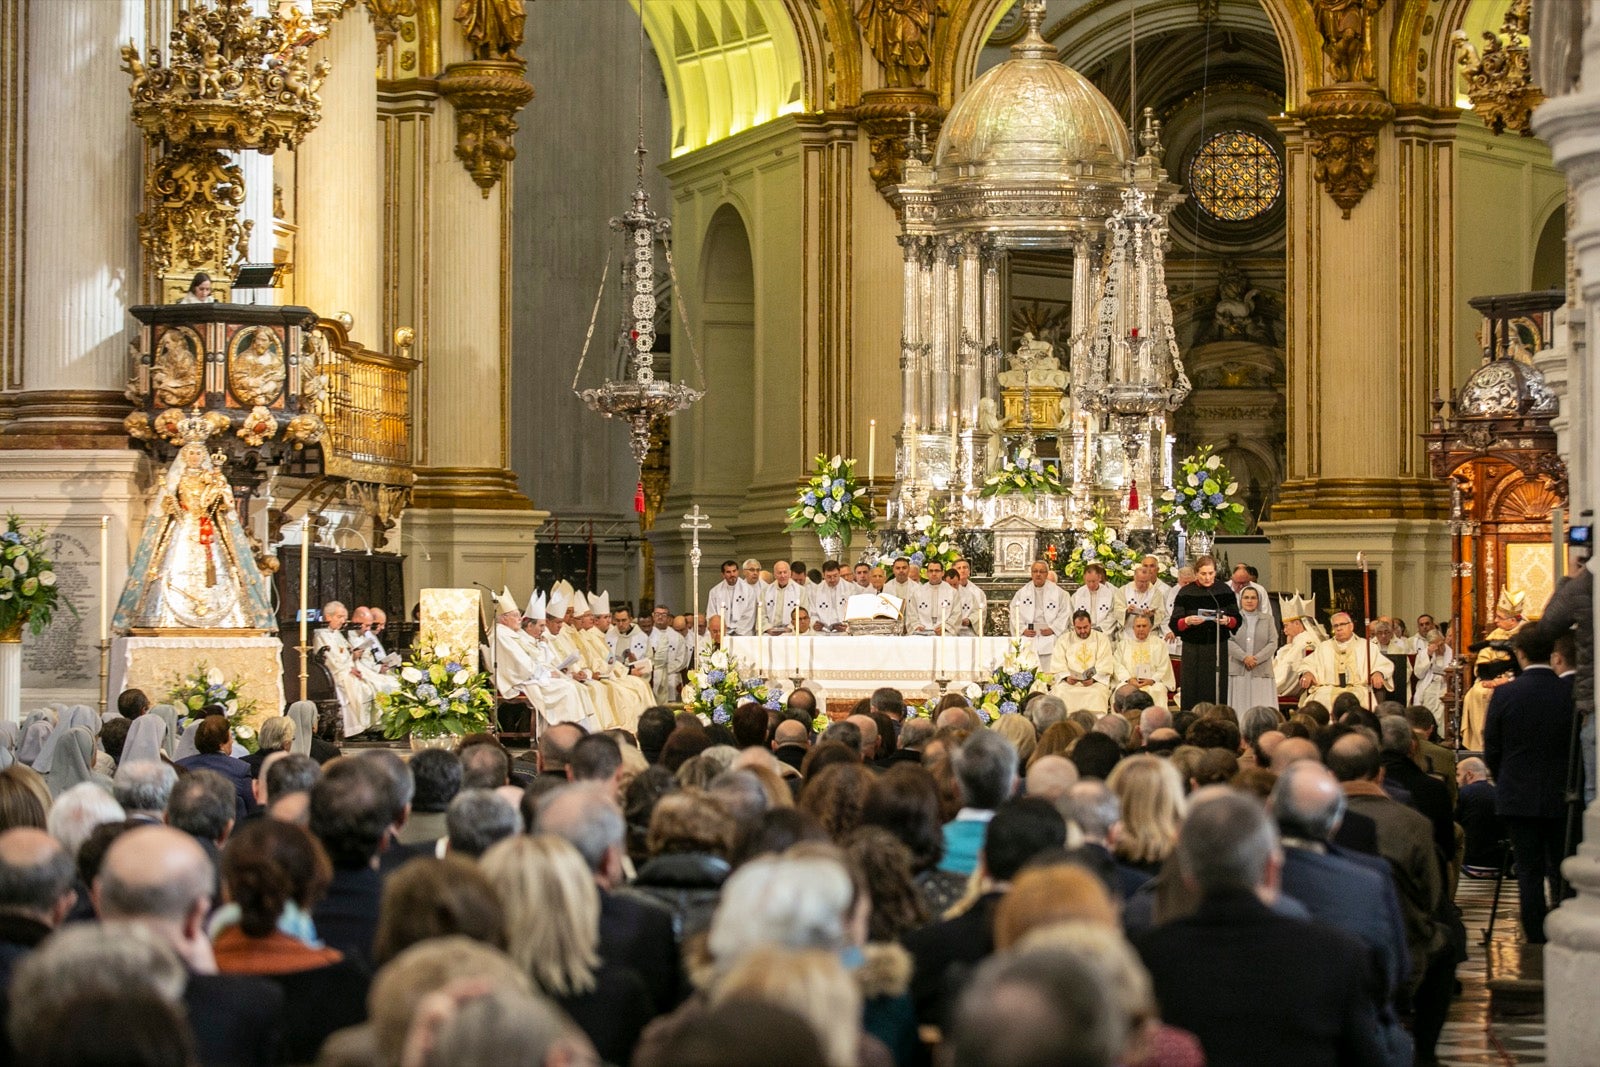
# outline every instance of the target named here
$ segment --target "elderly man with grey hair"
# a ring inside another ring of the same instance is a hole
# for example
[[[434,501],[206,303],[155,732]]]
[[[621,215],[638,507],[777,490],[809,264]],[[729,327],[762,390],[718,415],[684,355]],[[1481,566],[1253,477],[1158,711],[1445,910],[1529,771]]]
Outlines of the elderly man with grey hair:
[[[559,787],[539,799],[534,831],[560,837],[572,844],[588,863],[600,892],[600,937],[598,950],[602,959],[625,960],[643,979],[659,1011],[668,1012],[684,998],[685,986],[671,913],[642,896],[612,892],[625,882],[625,821],[613,798],[603,787],[591,782]]]
[[[1094,732],[1104,734],[1112,738],[1117,744],[1120,750],[1125,753],[1131,748],[1132,734],[1132,728],[1128,720],[1118,713],[1108,713],[1099,717],[1094,728]]]
[[[1025,791],[1028,796],[1039,797],[1059,806],[1059,802],[1079,780],[1078,769],[1070,760],[1058,755],[1046,755],[1032,761],[1028,767],[1025,778]]]
[[[877,759],[879,754],[879,733],[876,721],[868,715],[849,715],[845,721],[854,725],[859,729],[861,736],[861,752],[864,762],[870,763]]]
[[[1378,1007],[1394,1062],[1410,1063],[1412,1043],[1392,1010],[1393,997],[1410,975],[1410,960],[1399,902],[1389,865],[1379,858],[1341,849],[1331,843],[1345,812],[1346,799],[1333,773],[1316,762],[1300,761],[1283,769],[1269,799],[1269,808],[1281,834],[1284,856],[1282,891],[1301,903],[1316,921],[1357,936],[1377,954],[1386,994]]]
[[[949,1042],[952,1062],[968,1067],[1011,1067],[1016,1064],[1069,1064],[1078,1067],[1106,1067],[1119,1061],[1127,1039],[1127,1015],[1118,1009],[1107,972],[1087,956],[1057,948],[1033,948],[994,957],[980,966],[958,1000]]]
[[[1040,738],[1053,725],[1066,720],[1067,710],[1064,702],[1058,697],[1048,694],[1042,694],[1028,701],[1024,713],[1032,722]]]
[[[976,869],[988,826],[996,811],[1015,791],[1018,769],[1017,753],[1011,742],[996,732],[981,730],[972,735],[952,752],[951,765],[956,777],[963,806],[954,819],[944,826],[945,853],[938,869],[969,876]]]
[[[72,858],[58,841],[42,830],[30,827],[16,827],[0,833],[0,991],[10,988],[14,968],[63,922],[76,901],[76,874]]]
[[[159,760],[135,760],[118,765],[114,779],[114,797],[124,810],[129,821],[157,825],[163,823],[168,801],[179,777],[172,766]]]
[[[475,788],[461,790],[449,804],[446,815],[447,836],[446,854],[465,858],[478,858],[496,843],[523,831],[522,817],[516,807],[496,790]]]
[[[1370,950],[1358,939],[1340,930],[1275,914],[1268,904],[1278,896],[1283,856],[1273,824],[1256,799],[1222,789],[1191,809],[1181,828],[1176,853],[1182,882],[1200,896],[1196,914],[1168,922],[1137,935],[1133,941],[1148,969],[1164,1022],[1194,1032],[1212,1064],[1386,1064],[1395,1062],[1382,1040],[1378,1006],[1385,993]],[[1273,1025],[1261,1026],[1261,991],[1272,990]],[[1202,967],[1207,980],[1195,981],[1196,967]]]

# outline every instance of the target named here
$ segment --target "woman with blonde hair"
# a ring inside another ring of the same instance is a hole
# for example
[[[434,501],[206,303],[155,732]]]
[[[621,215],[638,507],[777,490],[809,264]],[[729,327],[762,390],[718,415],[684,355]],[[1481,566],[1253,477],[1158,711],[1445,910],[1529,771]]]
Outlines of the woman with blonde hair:
[[[1177,770],[1169,761],[1146,754],[1138,754],[1120,761],[1108,776],[1106,783],[1121,804],[1121,830],[1113,850],[1118,860],[1127,865],[1155,876],[1176,845],[1179,827],[1187,808],[1183,781]]]
[[[1026,763],[1030,764],[1049,755],[1069,756],[1073,746],[1085,733],[1081,725],[1071,721],[1064,721],[1050,725],[1039,738],[1031,757]]]
[[[821,1043],[828,1067],[855,1067],[878,1057],[864,1056],[862,1030],[841,1025],[839,1021],[861,1017],[862,995],[837,954],[819,949],[791,949],[767,945],[749,952],[724,974],[711,989],[710,1002],[713,1007],[735,997],[764,1001],[795,1012],[809,1024]],[[872,1049],[872,1053],[883,1053],[881,1045]]]
[[[1026,766],[1037,749],[1038,737],[1035,727],[1023,714],[1002,714],[993,725],[992,729],[1011,742],[1017,753],[1019,766]]]
[[[994,943],[997,951],[1007,950],[1034,930],[1063,922],[1087,922],[1114,929],[1118,926],[1117,913],[1103,882],[1088,870],[1074,864],[1060,863],[1025,870],[1016,878],[996,908],[993,925]]]
[[[639,975],[619,962],[603,961],[599,954],[600,895],[591,871],[574,845],[551,835],[518,835],[495,844],[482,856],[481,867],[499,896],[504,913],[508,955],[531,975],[536,986],[567,1012],[592,1041],[604,1062],[629,1063],[641,1031],[655,1014],[648,991]]]

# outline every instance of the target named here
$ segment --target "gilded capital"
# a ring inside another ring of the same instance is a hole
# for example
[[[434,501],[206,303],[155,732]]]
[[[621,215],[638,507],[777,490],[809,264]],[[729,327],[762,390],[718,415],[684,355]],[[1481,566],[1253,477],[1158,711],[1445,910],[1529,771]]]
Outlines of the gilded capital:
[[[485,197],[504,176],[506,165],[516,157],[514,139],[518,126],[514,116],[534,97],[534,88],[524,79],[522,61],[478,60],[451,65],[438,80],[439,92],[451,102],[456,116],[456,156],[467,169]]]
[[[1315,160],[1314,177],[1340,209],[1345,220],[1373,185],[1378,173],[1377,153],[1379,130],[1394,119],[1395,109],[1376,88],[1360,86],[1334,86],[1311,91],[1298,114],[1307,127],[1310,151]]]
[[[868,173],[880,194],[889,199],[893,188],[903,181],[905,164],[914,146],[920,153],[924,141],[931,143],[936,138],[946,110],[938,106],[937,96],[931,89],[870,89],[862,94],[861,103],[850,112],[868,137],[872,160]]]

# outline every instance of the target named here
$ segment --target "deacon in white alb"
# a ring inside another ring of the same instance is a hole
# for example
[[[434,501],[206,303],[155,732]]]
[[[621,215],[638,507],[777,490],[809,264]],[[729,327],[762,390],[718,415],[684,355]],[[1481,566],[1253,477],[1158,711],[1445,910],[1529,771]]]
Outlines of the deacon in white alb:
[[[1137,613],[1132,615],[1124,639],[1117,647],[1115,679],[1119,692],[1141,690],[1150,696],[1156,707],[1167,707],[1176,683],[1166,642],[1154,633],[1150,615]]]
[[[1302,700],[1315,699],[1331,709],[1335,698],[1344,691],[1355,694],[1367,709],[1373,708],[1373,689],[1385,690],[1393,688],[1393,665],[1389,659],[1374,649],[1369,657],[1367,640],[1355,637],[1353,621],[1347,613],[1339,612],[1332,616],[1333,637],[1319,645],[1316,650],[1302,665],[1301,682],[1307,688]]]
[[[901,556],[895,558],[892,563],[892,576],[885,584],[884,590],[891,595],[907,601],[911,600],[921,583],[911,577],[911,565],[908,557]]]
[[[859,589],[851,582],[844,580],[839,563],[831,560],[823,563],[823,582],[810,587],[812,630],[821,633],[843,633],[846,629],[848,598],[859,593]]]
[[[1104,714],[1110,705],[1111,685],[1116,669],[1114,652],[1111,640],[1104,634],[1093,629],[1087,612],[1079,608],[1071,617],[1071,630],[1057,638],[1051,659],[1051,668],[1056,680],[1049,692],[1063,700],[1069,713],[1079,710],[1089,711],[1097,715]]]
[[[1014,594],[1009,605],[1012,635],[1030,639],[1041,662],[1041,670],[1051,670],[1051,656],[1058,636],[1067,626],[1070,610],[1068,597],[1060,587],[1049,580],[1049,566],[1044,560],[1035,560],[1031,566],[1031,581]]]
[[[957,590],[945,581],[943,564],[937,560],[926,563],[927,582],[917,588],[911,603],[912,610],[909,614],[914,634],[929,634],[953,632],[956,622]]]
[[[1104,567],[1096,562],[1085,567],[1083,585],[1073,592],[1070,602],[1074,611],[1081,610],[1088,613],[1093,628],[1105,634],[1114,640],[1122,625],[1126,607],[1122,595],[1118,589],[1108,583]]]

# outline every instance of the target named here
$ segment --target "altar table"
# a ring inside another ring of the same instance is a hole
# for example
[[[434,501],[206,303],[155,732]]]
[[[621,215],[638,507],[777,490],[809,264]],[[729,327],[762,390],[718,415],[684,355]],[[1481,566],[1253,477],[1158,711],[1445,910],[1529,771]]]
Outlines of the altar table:
[[[201,663],[221,670],[228,679],[238,683],[241,698],[257,703],[257,720],[282,713],[285,705],[282,677],[282,641],[276,636],[225,637],[183,636],[140,636],[113,638],[109,666],[109,690],[112,706],[120,692],[129,687],[141,688],[155,704],[165,702],[176,678],[190,676]]]
[[[880,687],[894,687],[910,697],[929,692],[936,678],[947,678],[956,683],[985,681],[1006,654],[1010,641],[1007,637],[859,636],[842,635],[790,636],[732,637],[726,643],[743,670],[755,668],[756,675],[775,681],[787,690],[790,679],[798,675],[821,686],[829,698],[864,698]]]

